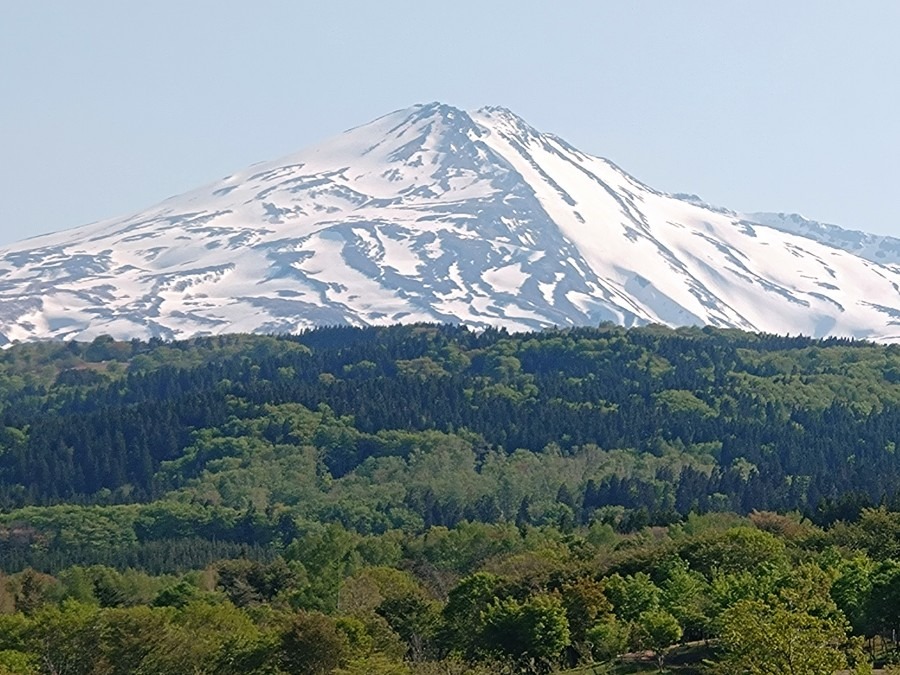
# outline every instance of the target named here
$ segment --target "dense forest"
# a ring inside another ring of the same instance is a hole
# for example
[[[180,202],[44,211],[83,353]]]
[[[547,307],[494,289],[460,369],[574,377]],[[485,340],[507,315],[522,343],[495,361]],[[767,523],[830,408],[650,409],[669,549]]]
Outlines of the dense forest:
[[[382,673],[600,672],[651,665],[688,672],[828,673],[892,659],[900,602],[900,452],[900,346],[753,334],[733,330],[599,327],[522,334],[418,324],[383,328],[328,327],[293,336],[221,336],[180,341],[32,343],[0,351],[0,615],[0,673]],[[778,659],[781,638],[790,669]]]

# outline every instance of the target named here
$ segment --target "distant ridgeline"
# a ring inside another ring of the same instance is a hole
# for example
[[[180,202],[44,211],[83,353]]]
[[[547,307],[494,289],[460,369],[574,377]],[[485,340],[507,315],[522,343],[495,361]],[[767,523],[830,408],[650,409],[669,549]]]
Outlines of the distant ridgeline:
[[[157,570],[179,557],[162,542],[193,541],[183,568],[234,554],[232,549],[292,539],[297,520],[337,523],[366,536],[396,529],[417,533],[433,525],[455,526],[463,520],[572,527],[598,520],[624,532],[679,520],[692,511],[798,510],[821,524],[856,515],[863,506],[895,502],[900,481],[900,348],[834,339],[824,341],[714,329],[645,327],[628,330],[611,325],[520,334],[443,325],[417,325],[380,328],[328,327],[289,337],[237,335],[173,342],[117,342],[103,336],[90,343],[32,343],[0,351],[0,537],[5,565],[41,564],[46,568],[77,561],[103,561],[103,551]]]

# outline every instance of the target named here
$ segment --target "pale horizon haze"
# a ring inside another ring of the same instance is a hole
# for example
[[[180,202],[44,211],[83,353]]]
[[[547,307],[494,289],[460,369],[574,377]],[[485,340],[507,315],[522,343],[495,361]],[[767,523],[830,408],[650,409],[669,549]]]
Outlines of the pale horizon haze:
[[[400,0],[329,2],[158,0],[154,2],[14,0],[4,4],[0,29],[0,244],[132,213],[261,161],[278,158],[397,109],[436,100],[467,110],[495,104],[510,108],[536,128],[560,135],[580,150],[612,160],[641,181],[662,191],[695,193],[710,203],[741,211],[786,211],[849,228],[900,237],[900,39],[900,3],[878,0],[851,3],[828,0],[649,1],[640,3],[511,1],[428,3]]]

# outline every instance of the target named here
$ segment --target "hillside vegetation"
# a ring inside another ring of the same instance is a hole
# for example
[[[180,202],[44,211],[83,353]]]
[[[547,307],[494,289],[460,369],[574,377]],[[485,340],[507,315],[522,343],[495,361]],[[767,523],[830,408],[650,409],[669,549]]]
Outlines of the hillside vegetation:
[[[892,594],[900,592],[900,516],[893,514],[900,478],[900,348],[839,340],[824,341],[708,329],[610,326],[522,334],[419,324],[386,328],[327,328],[292,336],[227,336],[176,342],[33,343],[0,351],[0,570],[0,672],[257,672],[535,672],[607,662],[635,649],[661,668],[671,644],[698,641],[712,645],[705,657],[739,670],[759,658],[759,644],[777,659],[779,638],[797,636],[813,660],[797,673],[829,672],[893,654],[888,637],[899,622]],[[89,659],[82,646],[97,643]]]

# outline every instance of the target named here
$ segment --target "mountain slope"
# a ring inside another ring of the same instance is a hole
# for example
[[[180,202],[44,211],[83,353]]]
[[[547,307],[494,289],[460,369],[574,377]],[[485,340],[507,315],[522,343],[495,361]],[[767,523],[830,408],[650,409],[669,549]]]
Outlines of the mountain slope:
[[[748,214],[745,217],[757,223],[763,224],[783,231],[797,234],[845,250],[865,259],[885,265],[900,265],[900,239],[893,237],[876,235],[856,230],[850,230],[835,225],[809,220],[796,213],[788,213],[757,212]]]
[[[105,333],[118,337],[174,337],[238,331],[286,332],[321,324],[381,324],[418,321],[460,321],[476,326],[501,325],[517,329],[614,321],[620,323],[708,324],[782,333],[830,334],[888,340],[900,337],[900,271],[798,235],[652,190],[606,160],[586,155],[555,136],[539,133],[506,109],[487,108],[471,113],[436,103],[398,111],[281,160],[258,165],[134,215],[28,240],[0,251],[0,341],[46,338],[88,338]]]

